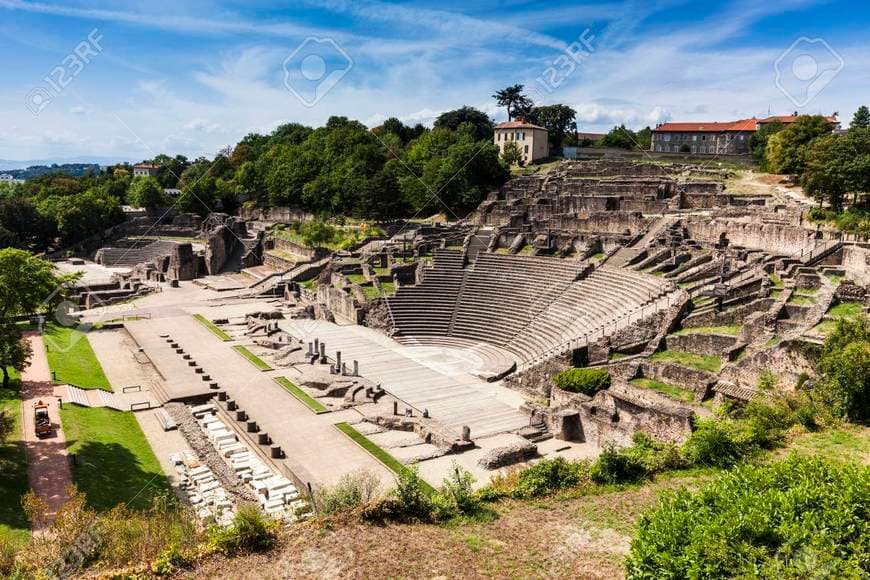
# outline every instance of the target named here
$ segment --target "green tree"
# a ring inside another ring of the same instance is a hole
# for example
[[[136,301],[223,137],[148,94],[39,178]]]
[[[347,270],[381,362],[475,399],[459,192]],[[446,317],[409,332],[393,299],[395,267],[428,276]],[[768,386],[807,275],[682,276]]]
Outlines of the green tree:
[[[533,102],[523,93],[524,85],[520,84],[515,84],[498,91],[493,96],[499,106],[505,107],[509,121],[516,117],[523,117],[529,113],[533,106]]]
[[[821,387],[822,393],[835,412],[853,421],[867,423],[870,419],[870,320],[863,314],[855,318],[838,320],[836,330],[825,340],[820,358],[819,367],[823,377]]]
[[[3,375],[2,385],[4,389],[10,388],[10,369],[14,369],[20,373],[29,363],[32,353],[32,349],[28,341],[23,340],[21,333],[15,326],[8,325],[4,328],[0,328],[0,369]],[[0,436],[0,444],[4,441]]]
[[[866,129],[870,128],[870,109],[865,105],[861,105],[856,111],[851,122],[849,129]]]
[[[37,206],[39,212],[45,219],[53,219],[57,225],[57,230],[65,244],[75,244],[123,221],[124,217],[118,199],[109,195],[98,189],[90,189],[80,194],[64,196],[51,196],[40,201]]]
[[[458,131],[436,129],[422,136],[413,143],[406,154],[405,162],[410,170],[400,177],[401,188],[415,211],[420,211],[434,204],[445,204],[448,215],[459,215],[477,206],[486,192],[504,183],[509,176],[509,171],[499,158],[499,149],[490,141],[474,141],[472,127],[467,123],[461,125]]]
[[[637,148],[641,150],[646,151],[650,150],[652,141],[652,131],[651,127],[647,126],[636,133],[636,144]]]
[[[815,116],[802,116],[781,131],[769,137],[765,155],[771,172],[783,174],[802,174],[806,164],[808,147],[812,141],[818,137],[831,133],[831,124],[825,117],[817,115]]]
[[[134,178],[129,188],[127,200],[130,205],[140,208],[145,208],[150,210],[168,205],[168,200],[161,185],[156,178],[149,176],[139,176]]]
[[[51,244],[55,232],[51,220],[42,216],[30,198],[0,198],[0,226],[10,233],[14,238],[15,242],[8,245],[25,249],[42,250]]]
[[[493,137],[493,123],[487,114],[471,106],[463,106],[461,108],[445,112],[438,116],[434,123],[434,128],[443,128],[453,130],[458,130],[459,126],[464,123],[471,123],[474,128],[474,137],[476,141],[485,140],[491,140]]]
[[[337,232],[335,228],[322,220],[314,220],[303,223],[299,227],[299,233],[304,244],[308,247],[313,248],[322,247],[332,242],[336,239]]]
[[[548,130],[548,139],[552,147],[561,147],[567,135],[576,133],[577,129],[576,120],[576,111],[567,105],[559,104],[538,106],[531,109],[528,120],[533,123],[542,126]]]
[[[509,166],[517,165],[521,164],[522,156],[519,145],[514,141],[507,141],[502,148],[501,159]]]
[[[7,248],[0,250],[0,326],[7,329],[11,324],[14,317],[36,313],[39,309],[50,309],[53,304],[62,300],[65,287],[74,280],[78,279],[79,275],[59,275],[52,263],[36,257],[24,250]]]
[[[608,147],[624,149],[638,149],[638,144],[637,135],[623,124],[621,124],[610,131],[599,141],[598,145],[604,147]]]
[[[870,192],[870,129],[854,129],[843,135],[828,134],[818,137],[807,146],[805,155],[806,159],[801,179],[801,183],[807,193],[816,197],[821,205],[823,201],[827,201],[833,210],[838,212],[842,210],[844,199],[847,193],[854,193],[853,204],[857,204],[859,192]]]
[[[767,145],[771,136],[783,130],[786,125],[780,121],[773,121],[769,123],[762,124],[750,138],[750,148],[753,156],[760,165],[762,170],[767,170],[767,164],[766,155]]]

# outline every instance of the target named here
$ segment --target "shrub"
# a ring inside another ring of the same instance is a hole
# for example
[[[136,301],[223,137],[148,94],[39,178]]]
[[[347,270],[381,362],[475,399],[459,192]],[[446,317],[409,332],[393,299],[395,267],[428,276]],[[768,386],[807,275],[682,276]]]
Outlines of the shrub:
[[[216,550],[226,554],[233,554],[241,552],[259,552],[270,548],[276,543],[278,524],[253,505],[241,505],[238,509],[231,525],[226,528],[213,527],[211,531],[211,537],[212,545]]]
[[[560,372],[553,377],[553,381],[557,387],[568,392],[579,393],[592,396],[599,391],[609,388],[611,379],[609,373],[603,369],[582,369],[572,368]]]
[[[649,475],[640,459],[628,450],[618,450],[613,443],[609,442],[605,446],[598,458],[592,466],[591,471],[591,480],[601,484],[613,484],[634,482],[644,478]]]
[[[751,450],[750,438],[745,432],[745,427],[731,419],[699,419],[697,426],[684,445],[684,452],[687,458],[692,464],[707,465],[719,467],[730,467],[736,463]]]
[[[377,475],[370,471],[365,470],[344,475],[335,486],[325,486],[316,493],[316,502],[321,513],[330,514],[351,510],[368,503],[375,499],[380,491],[380,481]]]
[[[449,477],[444,479],[442,491],[439,495],[446,499],[453,512],[462,515],[467,515],[475,513],[480,509],[481,501],[479,497],[473,491],[472,486],[475,480],[472,474],[461,467],[454,461],[452,465]],[[443,516],[439,519],[445,519]]]
[[[589,480],[589,465],[585,462],[569,462],[561,457],[551,459],[545,459],[519,472],[516,485],[510,494],[516,497],[536,497],[550,494],[564,489],[576,487]]]
[[[858,422],[870,422],[870,320],[864,315],[850,319],[840,319],[834,332],[827,338],[823,347],[819,365],[823,378],[819,387],[820,393],[826,400],[836,414]]]
[[[654,440],[644,433],[638,431],[633,438],[633,445],[624,451],[636,457],[648,474],[657,473],[671,469],[679,469],[687,466],[687,462],[680,448],[673,444],[659,442]]]
[[[866,577],[870,560],[867,539],[870,535],[870,524],[866,512],[870,488],[870,467],[831,464],[821,459],[794,458],[766,466],[746,465],[724,474],[695,493],[683,491],[665,495],[653,510],[642,517],[626,562],[628,578],[807,578],[811,577],[844,578]]]
[[[431,498],[425,483],[419,475],[418,469],[414,467],[403,471],[399,476],[397,486],[393,493],[396,500],[400,516],[412,520],[429,520],[432,512]]]

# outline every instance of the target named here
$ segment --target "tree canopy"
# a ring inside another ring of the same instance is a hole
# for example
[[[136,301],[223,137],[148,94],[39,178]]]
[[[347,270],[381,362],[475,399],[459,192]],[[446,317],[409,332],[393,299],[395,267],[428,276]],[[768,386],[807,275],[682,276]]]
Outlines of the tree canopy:
[[[528,116],[528,120],[533,123],[548,129],[548,138],[552,147],[560,147],[567,136],[575,134],[577,130],[576,119],[576,111],[572,108],[566,105],[559,104],[539,106],[532,108]]]
[[[829,121],[821,115],[809,116],[802,116],[782,130],[769,137],[766,152],[766,160],[771,172],[785,174],[801,174],[805,167],[807,159],[807,151],[810,144],[815,138],[831,133],[831,126]]]
[[[533,106],[532,100],[524,94],[524,85],[520,84],[516,84],[497,91],[493,96],[499,106],[505,107],[509,121],[515,118],[527,116]]]
[[[865,105],[861,105],[856,111],[850,125],[850,130],[855,129],[866,129],[870,128],[870,109]]]
[[[491,140],[493,137],[493,123],[487,114],[473,107],[468,106],[464,106],[458,109],[450,111],[446,111],[437,117],[434,123],[434,128],[444,128],[456,131],[462,123],[470,123],[474,128],[474,138],[477,140]]]
[[[141,208],[153,209],[167,205],[167,198],[160,183],[156,178],[149,176],[140,176],[133,179],[128,192],[127,200],[130,205]]]

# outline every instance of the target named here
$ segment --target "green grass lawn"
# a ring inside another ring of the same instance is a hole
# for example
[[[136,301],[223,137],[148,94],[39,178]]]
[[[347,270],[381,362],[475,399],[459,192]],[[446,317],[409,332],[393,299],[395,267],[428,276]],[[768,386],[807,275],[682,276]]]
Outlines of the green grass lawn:
[[[718,372],[721,368],[721,358],[716,356],[708,355],[701,355],[692,353],[676,351],[661,351],[651,355],[650,360],[657,361],[669,362],[696,369],[709,372]]]
[[[285,377],[276,377],[274,380],[297,399],[313,411],[318,414],[329,412],[328,408],[309,395]]]
[[[94,353],[86,334],[74,328],[49,324],[45,326],[43,339],[47,349],[48,362],[56,383],[68,383],[85,389],[100,389],[111,391],[112,387],[105,375],[101,366]]]
[[[658,380],[646,378],[636,378],[628,381],[633,385],[648,389],[653,390],[672,397],[683,402],[690,402],[694,401],[695,395],[693,391],[672,385]]]
[[[213,323],[202,315],[198,314],[193,315],[193,317],[202,324],[223,341],[231,341],[233,338],[223,331]]]
[[[838,286],[843,279],[845,279],[843,275],[828,273],[824,274],[831,282],[834,286]]]
[[[390,454],[359,432],[351,425],[345,422],[335,424],[336,429],[337,428],[351,439],[362,447],[393,472],[400,475],[410,469],[390,455]],[[425,481],[421,483],[428,492],[435,492]]]
[[[722,326],[690,327],[682,329],[674,333],[674,335],[679,336],[695,334],[702,334],[706,335],[715,334],[720,335],[737,336],[741,330],[741,325],[724,325]]]
[[[15,424],[11,435],[5,443],[0,444],[0,544],[5,543],[16,545],[26,542],[30,533],[30,526],[21,504],[21,497],[29,488],[21,422],[21,404],[19,392],[15,390],[7,390],[0,388],[0,411],[4,411],[14,418]],[[17,376],[13,375],[13,380],[17,380]]]
[[[870,427],[863,427],[852,424],[844,423],[840,427],[816,432],[803,433],[795,436],[788,444],[789,452],[794,451],[801,454],[823,457],[830,460],[852,462],[870,466]]]
[[[169,490],[167,481],[158,461],[132,412],[121,412],[106,408],[88,408],[66,403],[61,411],[61,421],[67,441],[68,452],[76,454],[76,461],[73,467],[73,479],[79,490],[86,493],[89,505],[99,510],[107,510],[122,502],[138,510],[149,506],[151,496]]]
[[[813,297],[801,294],[793,293],[789,298],[787,302],[794,305],[801,306],[809,306],[814,304],[815,300]]]
[[[783,288],[783,284],[781,279],[779,275],[775,273],[772,273],[769,275],[769,279],[773,285],[774,288],[778,288],[779,289]]]
[[[349,280],[349,282],[360,285],[364,285],[368,283],[368,281],[363,274],[348,274],[344,276]]]
[[[231,348],[242,355],[261,371],[265,371],[272,370],[272,367],[245,347],[240,345],[236,345]]]
[[[836,327],[836,321],[830,320],[823,320],[810,330],[816,333],[821,334],[826,336],[834,331]]]
[[[391,275],[391,272],[389,267],[374,267],[372,269],[375,275],[380,276],[386,276]]]
[[[859,302],[841,302],[829,309],[830,310],[826,313],[832,316],[840,318],[857,316],[863,312],[863,305]]]
[[[695,308],[701,308],[709,305],[713,303],[714,299],[708,296],[701,297],[697,297],[692,299],[692,303]]]
[[[312,279],[299,282],[300,286],[301,286],[307,290],[312,292],[316,291],[317,283],[317,278],[312,278]]]

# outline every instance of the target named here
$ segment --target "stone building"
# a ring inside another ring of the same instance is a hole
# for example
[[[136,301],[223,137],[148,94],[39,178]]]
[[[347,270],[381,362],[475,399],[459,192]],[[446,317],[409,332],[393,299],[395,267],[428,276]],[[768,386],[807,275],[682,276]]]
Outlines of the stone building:
[[[133,166],[134,176],[151,176],[156,177],[158,171],[160,167],[158,164],[148,163],[140,163]]]
[[[788,116],[773,116],[762,119],[752,118],[729,122],[680,122],[658,124],[652,134],[651,151],[660,152],[725,155],[745,155],[751,153],[750,141],[753,134],[764,125],[777,122],[787,125],[796,121],[800,116],[792,115]],[[839,129],[839,122],[834,115],[827,117],[833,131]]]
[[[495,125],[493,141],[502,153],[505,146],[510,140],[516,142],[519,147],[522,160],[526,163],[538,161],[549,156],[548,132],[545,128],[529,123],[522,119]]]

